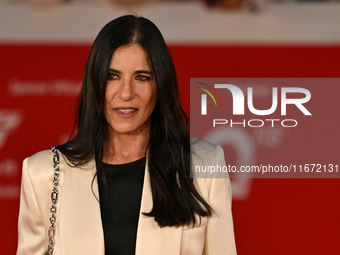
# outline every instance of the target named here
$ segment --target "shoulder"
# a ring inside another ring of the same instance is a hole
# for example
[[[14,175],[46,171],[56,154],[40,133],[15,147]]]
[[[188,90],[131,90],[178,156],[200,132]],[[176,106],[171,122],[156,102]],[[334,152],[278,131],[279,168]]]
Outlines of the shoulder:
[[[191,176],[194,180],[196,186],[203,196],[208,201],[207,197],[213,183],[224,185],[226,181],[229,181],[228,173],[224,171],[220,171],[221,169],[225,169],[225,163],[224,152],[221,146],[211,143],[207,141],[195,138],[191,138]]]
[[[31,167],[40,167],[45,165],[49,165],[52,161],[53,160],[52,151],[50,150],[44,150],[39,152],[38,152],[31,156],[26,158],[25,161],[26,161],[28,166]]]
[[[223,149],[219,145],[211,143],[207,141],[191,137],[191,150],[192,164],[195,165],[199,164],[203,165],[220,164],[225,164],[224,159],[224,153]]]
[[[52,149],[40,151],[28,157],[23,161],[22,170],[22,179],[29,179],[32,184],[37,186],[50,187],[53,181],[54,171],[54,165]],[[59,166],[61,170],[59,177],[59,182],[61,183],[64,177],[64,173],[71,167],[65,156],[58,150],[57,151],[59,158]]]
[[[46,179],[50,179],[52,178],[53,170],[53,156],[51,150],[45,150],[37,153],[25,159],[23,163],[23,175],[25,175],[29,176],[29,177],[33,183],[37,182],[37,183],[46,181]]]
[[[53,184],[53,176],[54,172],[53,161],[53,156],[51,150],[45,150],[37,153],[27,158],[23,162],[21,182],[21,200],[26,202],[21,202],[20,211],[25,210],[27,214],[36,210],[35,214],[36,213],[42,214],[44,219],[43,219],[45,226],[48,226],[48,216],[50,203],[50,195],[52,190]],[[20,216],[24,218],[26,217]]]
[[[216,149],[218,145],[212,143],[204,140],[193,137],[190,137],[190,142],[192,151],[195,152],[207,152],[211,151],[216,150]]]

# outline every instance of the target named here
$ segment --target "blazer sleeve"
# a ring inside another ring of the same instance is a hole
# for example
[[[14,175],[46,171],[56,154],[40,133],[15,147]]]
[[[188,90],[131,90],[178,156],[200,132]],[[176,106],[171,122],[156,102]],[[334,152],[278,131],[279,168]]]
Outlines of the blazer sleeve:
[[[37,196],[32,180],[30,172],[28,165],[28,158],[26,158],[23,163],[22,176],[21,186],[20,203],[19,215],[18,222],[18,240],[17,255],[30,254],[43,254],[47,252],[47,247],[48,241],[46,229],[44,225],[42,214],[37,200]]]
[[[212,215],[208,219],[206,229],[204,255],[237,255],[235,241],[231,207],[232,197],[230,180],[227,176],[223,178],[210,178],[210,186],[208,196],[209,205],[212,207],[213,211]],[[219,146],[217,146],[217,163],[221,166],[225,166],[224,154],[223,149]]]

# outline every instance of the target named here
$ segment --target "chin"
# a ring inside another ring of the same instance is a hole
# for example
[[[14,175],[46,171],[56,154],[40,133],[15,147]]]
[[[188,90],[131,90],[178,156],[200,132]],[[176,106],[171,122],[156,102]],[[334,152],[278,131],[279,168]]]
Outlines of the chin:
[[[138,129],[134,128],[136,127],[119,127],[115,128],[112,128],[111,130],[113,135],[135,135],[137,134],[142,130]]]

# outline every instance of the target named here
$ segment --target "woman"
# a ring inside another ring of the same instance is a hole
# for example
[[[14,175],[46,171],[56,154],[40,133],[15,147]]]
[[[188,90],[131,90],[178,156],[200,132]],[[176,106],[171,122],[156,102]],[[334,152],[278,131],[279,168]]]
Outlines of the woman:
[[[173,63],[161,33],[152,22],[144,18],[128,15],[116,19],[107,24],[98,35],[93,45],[87,62],[78,111],[78,130],[73,139],[58,147],[60,158],[60,173],[58,179],[56,210],[53,222],[52,241],[47,234],[50,224],[51,193],[53,178],[52,152],[44,150],[24,160],[23,167],[19,222],[19,237],[17,254],[45,254],[50,240],[53,244],[54,254],[145,254],[149,255],[200,254],[236,254],[231,213],[231,195],[229,179],[190,178],[191,160],[193,165],[225,165],[222,148],[206,142],[190,139],[187,127],[187,118],[179,102],[176,75]]]

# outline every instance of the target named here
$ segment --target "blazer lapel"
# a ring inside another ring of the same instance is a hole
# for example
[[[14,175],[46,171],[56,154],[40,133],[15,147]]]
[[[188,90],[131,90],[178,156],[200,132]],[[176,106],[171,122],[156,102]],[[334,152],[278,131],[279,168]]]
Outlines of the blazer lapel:
[[[94,161],[90,163],[86,166],[81,168],[72,168],[67,165],[65,161],[61,161],[60,167],[63,172],[63,183],[59,198],[60,202],[59,206],[60,216],[59,234],[61,254],[87,254],[91,255],[96,254],[104,254],[105,250],[104,239],[101,218],[100,205],[96,198],[99,198],[97,179],[93,180],[96,170]],[[159,227],[154,218],[143,215],[142,212],[147,212],[151,211],[153,205],[151,188],[149,171],[146,163],[141,205],[136,244],[136,255],[173,255],[180,254],[182,231],[182,227]]]
[[[141,213],[144,212],[150,212],[153,206],[152,194],[151,190],[150,177],[148,168],[146,164],[142,197],[141,204],[140,214],[137,233],[136,250],[136,255],[146,255],[144,254],[153,255],[173,255],[180,254],[181,241],[182,233],[182,227],[165,227],[161,228],[158,224],[153,217],[146,216]]]

